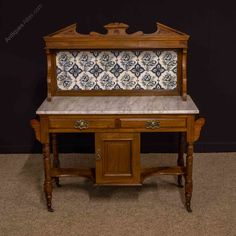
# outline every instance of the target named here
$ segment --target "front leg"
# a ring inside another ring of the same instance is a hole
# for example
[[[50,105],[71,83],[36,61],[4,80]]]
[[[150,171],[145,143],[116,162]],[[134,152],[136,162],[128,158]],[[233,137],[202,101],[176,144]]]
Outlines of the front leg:
[[[53,212],[51,201],[52,201],[52,180],[50,172],[51,168],[50,157],[50,147],[49,143],[45,143],[44,145],[43,143],[43,148],[44,166],[45,179],[44,184],[44,190],[47,203],[47,208],[49,212]]]
[[[193,162],[194,142],[198,140],[199,138],[202,126],[205,124],[205,119],[203,118],[198,118],[198,119],[190,123],[190,127],[189,132],[187,135],[188,136],[187,141],[187,151],[186,162],[185,181],[185,194],[186,204],[186,208],[188,212],[192,212],[191,206],[191,202],[193,186],[192,176]]]
[[[187,148],[186,164],[186,168],[185,185],[185,194],[186,204],[186,208],[188,212],[192,212],[191,206],[191,202],[193,186],[192,176],[193,158],[193,143],[188,143]]]

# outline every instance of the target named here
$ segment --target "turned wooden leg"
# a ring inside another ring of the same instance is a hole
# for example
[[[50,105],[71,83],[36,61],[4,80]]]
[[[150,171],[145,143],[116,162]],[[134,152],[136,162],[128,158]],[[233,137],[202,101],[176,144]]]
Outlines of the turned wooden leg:
[[[185,187],[185,194],[186,204],[186,208],[188,212],[192,212],[191,205],[191,201],[193,186],[192,176],[193,160],[193,143],[188,143],[187,148],[186,166],[186,170]]]
[[[193,120],[193,118],[191,118],[188,123],[187,142],[187,154],[186,159],[185,178],[185,194],[186,204],[186,208],[188,212],[192,212],[191,205],[191,201],[193,186],[192,176],[193,162],[194,142],[195,142],[199,139],[200,133],[202,128],[205,123],[205,119],[203,118],[198,118],[197,120]]]
[[[60,163],[58,151],[58,146],[57,137],[56,133],[53,133],[52,136],[52,141],[53,157],[53,167],[58,168],[60,168]],[[57,186],[57,187],[61,187],[60,183],[59,182],[59,177],[55,177],[54,180],[55,178],[55,182]]]
[[[47,208],[49,212],[53,212],[52,205],[51,207],[52,193],[52,179],[50,173],[51,166],[50,159],[50,147],[49,143],[45,143],[44,145],[43,143],[43,147],[44,165],[44,171],[45,175],[44,188],[45,195],[47,203]]]
[[[185,134],[184,132],[180,132],[179,135],[178,152],[178,154],[177,165],[181,167],[184,167],[184,158],[185,142]],[[178,175],[178,187],[183,187],[182,176],[183,175]]]

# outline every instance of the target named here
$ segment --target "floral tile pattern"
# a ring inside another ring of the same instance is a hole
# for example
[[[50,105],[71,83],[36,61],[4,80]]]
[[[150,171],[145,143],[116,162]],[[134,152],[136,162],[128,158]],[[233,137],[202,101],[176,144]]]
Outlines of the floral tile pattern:
[[[151,50],[137,51],[106,50],[102,51],[61,51],[56,54],[56,63],[57,73],[56,77],[57,81],[57,85],[60,90],[138,90],[142,89],[147,90],[174,90],[177,86],[177,52],[174,50]]]

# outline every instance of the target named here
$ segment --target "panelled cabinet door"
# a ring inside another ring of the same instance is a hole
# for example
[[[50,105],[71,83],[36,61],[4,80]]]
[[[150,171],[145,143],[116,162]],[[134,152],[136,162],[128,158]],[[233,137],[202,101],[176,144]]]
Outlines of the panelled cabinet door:
[[[112,184],[114,185],[119,184],[140,184],[140,137],[139,133],[95,133],[96,143],[96,184]]]

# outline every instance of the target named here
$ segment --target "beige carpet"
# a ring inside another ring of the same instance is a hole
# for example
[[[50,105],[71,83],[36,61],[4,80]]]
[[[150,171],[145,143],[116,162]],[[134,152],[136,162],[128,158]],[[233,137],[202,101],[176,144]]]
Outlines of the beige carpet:
[[[236,236],[236,153],[213,153],[209,154],[195,154],[194,163],[194,190],[192,202],[193,213],[187,213],[183,204],[183,190],[176,187],[174,176],[150,177],[142,187],[95,187],[88,181],[82,178],[66,178],[62,179],[63,188],[54,188],[53,197],[53,206],[56,211],[52,214],[46,211],[44,196],[42,189],[43,177],[42,160],[41,155],[29,154],[0,155],[0,236],[49,235],[57,236],[84,235],[99,236],[116,235],[127,236],[131,235],[140,236],[144,235],[151,236],[192,235],[202,236],[206,235],[213,236]],[[93,166],[93,158],[89,155],[65,154],[60,156],[64,166],[82,165]],[[143,165],[148,166],[154,164],[175,164],[175,154],[147,154],[142,157]]]

